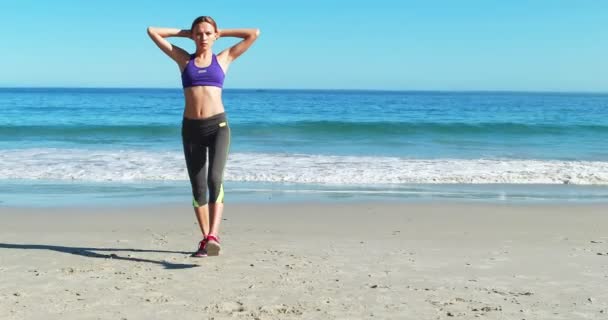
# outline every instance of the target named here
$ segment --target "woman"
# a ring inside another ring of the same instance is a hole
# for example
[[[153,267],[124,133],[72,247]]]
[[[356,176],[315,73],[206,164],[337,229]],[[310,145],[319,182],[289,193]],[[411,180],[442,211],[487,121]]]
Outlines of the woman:
[[[182,124],[182,137],[186,164],[192,188],[194,209],[203,237],[193,257],[204,257],[208,255],[219,255],[220,245],[218,236],[220,223],[222,218],[224,194],[223,187],[223,174],[230,142],[230,132],[222,101],[222,88],[225,75],[231,63],[248,49],[255,41],[261,32],[257,29],[218,29],[216,22],[210,16],[201,16],[194,20],[190,30],[149,27],[147,31],[149,36],[160,49],[176,62],[180,69],[185,100],[184,118]],[[196,52],[191,54],[167,41],[167,37],[189,37],[195,42]],[[219,37],[237,37],[243,40],[216,55],[212,51],[213,44]],[[207,172],[205,168],[207,154],[209,163]]]

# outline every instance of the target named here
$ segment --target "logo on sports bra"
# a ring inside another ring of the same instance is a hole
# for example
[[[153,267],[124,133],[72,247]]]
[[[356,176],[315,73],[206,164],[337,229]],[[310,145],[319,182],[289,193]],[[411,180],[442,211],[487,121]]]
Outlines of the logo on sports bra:
[[[208,71],[205,69],[201,69],[203,70],[198,70],[198,73],[205,73]]]

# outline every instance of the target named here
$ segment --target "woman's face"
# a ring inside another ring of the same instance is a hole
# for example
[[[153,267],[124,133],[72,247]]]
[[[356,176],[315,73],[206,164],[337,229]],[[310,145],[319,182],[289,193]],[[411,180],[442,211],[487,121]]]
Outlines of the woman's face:
[[[198,24],[191,30],[192,34],[192,38],[197,46],[203,49],[210,49],[217,38],[217,35],[214,28],[209,22],[203,22]]]

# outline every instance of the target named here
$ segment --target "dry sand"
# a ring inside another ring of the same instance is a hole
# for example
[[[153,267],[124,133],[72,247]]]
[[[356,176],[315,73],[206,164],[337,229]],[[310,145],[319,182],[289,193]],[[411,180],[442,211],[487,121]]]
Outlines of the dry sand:
[[[39,210],[0,208],[0,319],[477,319],[608,319],[608,205],[533,206],[478,204],[292,204],[227,205],[222,235],[222,256],[196,259],[189,256],[199,240],[198,229],[191,208],[183,206]]]

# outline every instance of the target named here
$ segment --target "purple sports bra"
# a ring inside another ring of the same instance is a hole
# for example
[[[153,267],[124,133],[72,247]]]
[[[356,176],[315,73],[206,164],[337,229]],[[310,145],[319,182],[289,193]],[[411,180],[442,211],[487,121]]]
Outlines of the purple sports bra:
[[[218,62],[215,54],[213,54],[211,63],[209,66],[202,68],[196,66],[194,61],[195,55],[191,55],[187,64],[181,75],[183,88],[197,86],[214,86],[222,88],[225,76],[224,72]]]

